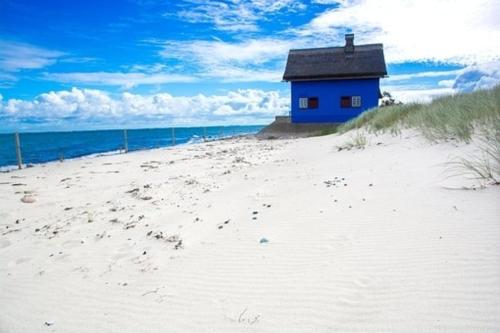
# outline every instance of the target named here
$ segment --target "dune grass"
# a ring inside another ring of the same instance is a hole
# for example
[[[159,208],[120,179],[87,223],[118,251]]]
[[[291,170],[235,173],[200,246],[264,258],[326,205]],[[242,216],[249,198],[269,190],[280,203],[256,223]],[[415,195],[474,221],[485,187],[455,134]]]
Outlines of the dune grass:
[[[351,136],[351,138],[342,145],[341,146],[337,146],[337,151],[356,149],[364,149],[367,144],[367,139],[365,135],[359,131],[356,132],[356,133]]]
[[[500,85],[493,89],[442,97],[435,100],[429,104],[409,104],[384,107],[369,110],[358,117],[340,126],[338,132],[343,133],[353,129],[363,127],[370,132],[385,132],[398,133],[404,128],[416,128],[427,138],[433,141],[455,139],[461,141],[469,142],[476,128],[491,125],[500,121]]]
[[[456,175],[461,175],[473,179],[480,180],[484,180],[496,185],[500,185],[500,121],[486,126],[483,125],[478,131],[478,149],[476,152],[465,157],[456,158],[449,162],[449,165]]]
[[[400,133],[402,129],[409,128],[417,129],[425,137],[433,142],[453,140],[469,143],[474,138],[479,141],[478,150],[475,154],[454,160],[449,163],[459,174],[466,174],[476,179],[485,180],[499,185],[500,179],[500,85],[493,89],[442,97],[435,100],[429,104],[415,104],[397,105],[373,109],[338,127],[338,133],[344,133],[351,130],[362,128],[368,132],[377,133],[389,132],[395,134]]]

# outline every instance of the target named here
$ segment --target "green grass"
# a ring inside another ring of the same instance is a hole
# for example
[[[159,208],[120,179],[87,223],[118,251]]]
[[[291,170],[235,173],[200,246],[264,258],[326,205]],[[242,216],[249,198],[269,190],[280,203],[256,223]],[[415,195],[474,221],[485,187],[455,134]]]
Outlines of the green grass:
[[[327,128],[329,129],[325,129],[321,130],[319,134],[317,135],[319,136],[323,136],[332,134],[337,133],[338,129],[336,128]]]
[[[457,171],[457,174],[470,176],[472,178],[487,181],[494,184],[500,184],[500,85],[493,89],[442,97],[435,100],[429,104],[415,104],[397,105],[372,109],[362,114],[358,117],[340,126],[336,131],[342,133],[361,128],[372,133],[386,133],[399,134],[402,129],[415,128],[425,137],[433,142],[453,140],[469,143],[474,139],[478,140],[477,151],[469,156],[456,159],[450,162],[450,166]]]
[[[435,100],[429,104],[413,104],[397,105],[372,109],[364,113],[358,117],[340,126],[338,132],[343,133],[356,128],[364,128],[370,132],[378,133],[383,132],[398,133],[405,128],[414,128],[419,130],[424,136],[432,141],[455,139],[461,141],[469,142],[476,128],[487,126],[500,122],[500,85],[493,89],[442,97]]]
[[[364,128],[371,132],[381,132],[390,131],[391,133],[395,133],[399,132],[402,119],[405,119],[411,112],[416,112],[426,106],[419,104],[405,104],[403,105],[397,105],[372,109],[362,114],[358,117],[340,126],[339,132],[343,133],[353,129]]]

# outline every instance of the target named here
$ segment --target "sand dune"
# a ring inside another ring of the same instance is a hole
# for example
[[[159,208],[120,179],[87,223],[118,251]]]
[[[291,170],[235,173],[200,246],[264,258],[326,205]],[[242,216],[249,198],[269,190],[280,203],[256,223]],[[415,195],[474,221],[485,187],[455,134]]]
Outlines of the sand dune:
[[[336,147],[349,139],[349,134],[293,140],[259,141],[247,137],[180,147],[52,163],[0,175],[0,332],[451,332],[500,332],[500,189],[496,186],[479,187],[473,180],[450,176],[446,161],[475,150],[474,144],[443,143],[431,145],[411,131],[399,136],[370,136],[367,148],[337,151]]]

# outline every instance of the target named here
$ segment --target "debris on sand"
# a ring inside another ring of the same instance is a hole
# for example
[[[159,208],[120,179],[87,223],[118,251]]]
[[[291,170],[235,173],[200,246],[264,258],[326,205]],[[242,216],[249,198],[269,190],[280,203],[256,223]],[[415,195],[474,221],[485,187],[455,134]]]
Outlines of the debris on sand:
[[[174,247],[175,250],[182,249],[183,247],[182,240],[179,240],[179,241]]]
[[[134,188],[130,190],[125,192],[126,193],[133,194],[139,191],[139,188]]]
[[[227,220],[217,226],[218,229],[223,229],[223,226],[228,224],[230,221],[230,219]]]
[[[146,236],[151,237],[153,237],[158,240],[163,240],[166,242],[172,243],[181,241],[179,235],[174,235],[168,236],[161,231],[155,232],[151,230],[146,235]]]
[[[20,200],[22,201],[20,202],[27,203],[34,203],[36,200],[33,196],[29,195],[24,195]]]
[[[270,242],[267,240],[269,239],[263,238],[261,238],[259,243],[261,244],[266,243]]]

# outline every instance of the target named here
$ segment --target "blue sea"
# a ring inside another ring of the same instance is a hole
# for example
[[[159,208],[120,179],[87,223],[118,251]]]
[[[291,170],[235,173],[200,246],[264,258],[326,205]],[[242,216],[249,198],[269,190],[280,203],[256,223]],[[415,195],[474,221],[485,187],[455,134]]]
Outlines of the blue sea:
[[[119,153],[124,147],[124,130],[96,130],[93,131],[51,132],[29,133],[20,133],[20,139],[23,164],[34,164],[58,160],[62,157],[66,159],[98,154],[111,153]],[[234,136],[256,133],[265,126],[255,125],[257,126],[225,126],[203,127],[175,128],[175,145],[202,142],[204,137],[208,140],[212,140]],[[171,146],[173,145],[172,134],[172,128],[158,128],[156,129],[135,129],[127,130],[128,150],[132,151]],[[0,169],[7,169],[17,164],[15,149],[15,139],[14,134],[0,134]]]

